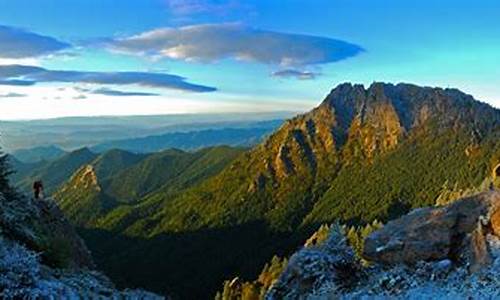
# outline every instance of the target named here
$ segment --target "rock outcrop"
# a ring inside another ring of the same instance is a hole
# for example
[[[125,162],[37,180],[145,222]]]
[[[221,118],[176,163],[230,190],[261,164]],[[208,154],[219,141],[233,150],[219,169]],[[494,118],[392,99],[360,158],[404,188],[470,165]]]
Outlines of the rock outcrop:
[[[357,279],[355,274],[359,273],[361,266],[352,249],[348,244],[347,239],[344,235],[340,226],[336,225],[331,230],[330,234],[326,241],[314,246],[305,247],[291,257],[287,266],[277,281],[269,291],[266,296],[266,300],[289,299],[303,299],[307,294],[317,293],[334,288],[341,289],[350,285]]]
[[[292,256],[287,267],[266,295],[266,299],[427,299],[496,299],[500,297],[500,280],[497,273],[500,266],[500,239],[497,226],[500,213],[500,192],[494,190],[458,200],[446,206],[417,209],[402,217],[389,223],[369,236],[365,241],[364,255],[371,260],[369,265],[360,264],[358,259],[352,256],[352,250],[346,243],[345,236],[339,227],[331,232],[329,237],[324,243],[301,250]]]
[[[500,193],[496,191],[491,191],[455,201],[451,204],[443,207],[430,207],[418,209],[396,220],[390,222],[381,229],[371,234],[365,241],[364,255],[368,260],[385,264],[414,263],[422,261],[450,259],[454,260],[465,259],[472,269],[477,269],[479,265],[487,264],[490,260],[485,241],[486,233],[493,233],[498,234],[500,230],[499,222],[500,216]]]
[[[72,227],[54,202],[50,199],[37,201],[20,195],[6,197],[0,191],[0,299],[162,299],[164,298],[148,292],[137,290],[118,291],[107,277],[95,270],[95,266],[90,253],[85,244]]]

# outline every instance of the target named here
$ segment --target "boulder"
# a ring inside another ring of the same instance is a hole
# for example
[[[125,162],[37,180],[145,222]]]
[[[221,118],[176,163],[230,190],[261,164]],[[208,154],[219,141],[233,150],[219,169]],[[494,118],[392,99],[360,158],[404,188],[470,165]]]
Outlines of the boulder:
[[[470,235],[469,242],[470,248],[468,252],[466,248],[463,254],[467,255],[466,258],[468,258],[470,266],[470,271],[475,272],[486,266],[491,264],[492,260],[491,256],[488,250],[486,239],[485,231],[481,222],[479,222],[477,227]]]
[[[453,261],[465,256],[472,270],[479,266],[489,263],[488,249],[485,242],[485,235],[491,232],[497,234],[500,230],[500,191],[490,191],[461,199],[442,207],[429,207],[417,209],[402,217],[388,223],[382,228],[374,232],[365,239],[363,254],[367,260],[386,264],[413,263],[420,261],[451,259]]]

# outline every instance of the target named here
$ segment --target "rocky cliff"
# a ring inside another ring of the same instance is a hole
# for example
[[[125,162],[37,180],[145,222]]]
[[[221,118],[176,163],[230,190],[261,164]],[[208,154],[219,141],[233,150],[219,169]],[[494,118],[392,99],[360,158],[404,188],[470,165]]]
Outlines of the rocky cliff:
[[[35,200],[19,195],[11,194],[7,196],[0,192],[0,298],[5,299],[79,299],[83,298],[92,299],[98,298],[115,299],[163,299],[163,297],[139,290],[132,290],[118,291],[107,277],[95,270],[95,266],[90,253],[82,239],[78,236],[72,227],[52,200]]]

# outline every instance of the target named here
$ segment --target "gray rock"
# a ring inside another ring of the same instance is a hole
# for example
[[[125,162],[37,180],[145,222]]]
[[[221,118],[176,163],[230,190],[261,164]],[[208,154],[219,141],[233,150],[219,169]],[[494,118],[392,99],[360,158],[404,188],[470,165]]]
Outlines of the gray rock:
[[[492,216],[500,206],[500,192],[490,191],[456,201],[446,206],[440,207],[430,207],[418,209],[400,218],[390,222],[380,229],[372,233],[365,241],[363,256],[370,261],[386,264],[413,263],[424,260],[434,260],[453,259],[468,251],[472,254],[468,255],[470,264],[485,264],[488,260],[484,244],[484,234],[491,228],[483,228],[484,218],[486,218],[488,225]]]

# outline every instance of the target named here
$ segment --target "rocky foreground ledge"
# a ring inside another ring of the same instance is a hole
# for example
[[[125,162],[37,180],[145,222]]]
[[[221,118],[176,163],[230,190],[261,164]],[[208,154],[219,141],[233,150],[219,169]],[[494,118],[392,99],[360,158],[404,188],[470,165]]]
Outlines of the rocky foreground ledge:
[[[473,272],[492,262],[491,255],[488,250],[487,239],[489,235],[500,237],[500,192],[489,192],[462,199],[443,207],[430,207],[418,209],[388,224],[368,237],[365,242],[364,257],[371,261],[387,264],[396,264],[403,263],[412,264],[421,261],[425,261],[449,259],[466,265]]]
[[[90,252],[54,202],[50,199],[38,201],[20,195],[7,198],[0,192],[0,299],[163,299],[165,298],[142,290],[130,290],[118,291],[108,278],[96,270]]]
[[[334,226],[328,239],[320,245],[304,248],[292,256],[288,265],[278,280],[266,295],[266,299],[379,299],[388,297],[402,299],[500,299],[500,278],[497,273],[500,268],[500,191],[489,191],[470,197],[460,199],[446,206],[417,209],[374,232],[365,240],[364,255],[368,264],[355,256],[340,226]]]

